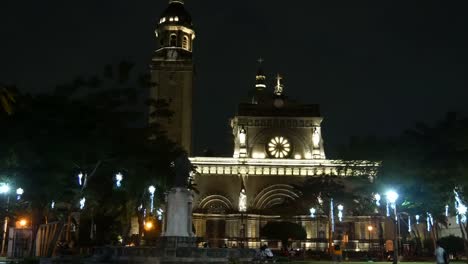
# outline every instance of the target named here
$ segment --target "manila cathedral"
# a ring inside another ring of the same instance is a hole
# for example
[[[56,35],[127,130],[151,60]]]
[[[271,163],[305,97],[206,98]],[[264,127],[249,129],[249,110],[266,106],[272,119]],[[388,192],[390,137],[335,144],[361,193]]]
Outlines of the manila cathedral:
[[[196,50],[196,36],[191,17],[182,0],[170,0],[168,6],[159,18],[156,33],[158,47],[155,51],[150,65],[152,80],[155,85],[150,94],[152,99],[166,101],[173,116],[165,119],[151,118],[149,122],[158,122],[167,133],[168,137],[186,150],[196,171],[192,177],[198,191],[193,193],[192,210],[193,232],[200,241],[214,247],[240,247],[257,248],[266,243],[273,248],[282,248],[281,241],[273,241],[261,236],[261,228],[270,222],[281,221],[292,222],[303,227],[307,235],[304,240],[290,242],[294,248],[326,251],[329,241],[345,242],[347,250],[366,251],[374,247],[380,247],[382,242],[393,238],[393,223],[377,213],[367,216],[352,216],[352,208],[345,208],[343,217],[333,217],[333,209],[337,215],[340,200],[326,212],[313,209],[299,210],[291,204],[300,202],[303,195],[298,187],[308,179],[329,177],[340,178],[346,187],[346,179],[365,176],[370,185],[377,174],[379,163],[367,161],[327,159],[322,126],[323,117],[318,104],[311,104],[297,101],[287,96],[289,87],[284,86],[283,77],[278,74],[269,80],[262,69],[262,61],[259,60],[257,73],[252,72],[252,94],[248,101],[239,103],[229,122],[233,137],[232,155],[228,157],[204,157],[192,156],[192,119],[192,109],[194,93],[194,66],[192,55]]]

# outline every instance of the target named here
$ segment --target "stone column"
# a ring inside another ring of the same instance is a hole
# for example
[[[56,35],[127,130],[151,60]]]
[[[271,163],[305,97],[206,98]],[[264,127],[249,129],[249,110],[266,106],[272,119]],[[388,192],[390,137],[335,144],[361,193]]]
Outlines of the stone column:
[[[192,230],[192,206],[193,196],[191,192],[186,188],[179,187],[175,187],[170,190],[166,197],[167,204],[166,209],[165,229],[162,236],[169,237],[194,237]]]

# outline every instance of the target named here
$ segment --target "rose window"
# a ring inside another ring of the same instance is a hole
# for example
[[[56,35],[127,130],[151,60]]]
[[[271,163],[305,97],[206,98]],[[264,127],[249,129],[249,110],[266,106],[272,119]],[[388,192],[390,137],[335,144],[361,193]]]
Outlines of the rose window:
[[[267,149],[270,156],[274,158],[283,158],[288,157],[291,151],[291,145],[289,141],[285,138],[281,136],[279,136],[271,139],[267,146]]]

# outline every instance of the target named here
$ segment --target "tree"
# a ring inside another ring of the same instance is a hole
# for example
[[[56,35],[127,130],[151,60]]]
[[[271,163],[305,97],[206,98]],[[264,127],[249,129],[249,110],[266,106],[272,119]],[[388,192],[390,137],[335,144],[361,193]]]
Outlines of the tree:
[[[438,237],[438,226],[446,224],[445,205],[452,205],[454,201],[454,189],[459,190],[460,196],[465,198],[468,185],[467,168],[466,161],[468,157],[468,118],[462,118],[454,113],[448,113],[444,118],[431,126],[423,123],[417,123],[413,128],[403,132],[400,136],[392,138],[369,138],[353,139],[348,146],[342,149],[347,158],[352,158],[366,156],[382,160],[382,166],[378,175],[376,188],[382,191],[390,187],[397,190],[400,195],[399,202],[399,211],[403,211],[412,216],[418,214],[424,217],[428,213],[432,214],[433,220],[430,233],[434,244]],[[466,225],[462,224],[463,234],[466,242]],[[415,231],[415,235],[419,237],[419,232]],[[422,243],[418,237],[418,246]],[[468,246],[466,251],[468,255]]]
[[[96,219],[113,219],[112,223],[102,221],[97,228],[99,235],[108,233],[109,228],[121,225],[119,233],[125,235],[129,231],[131,215],[141,215],[141,211],[137,209],[141,204],[146,205],[148,200],[146,189],[151,184],[159,186],[155,203],[162,200],[164,189],[171,184],[173,172],[170,163],[183,152],[178,146],[169,140],[157,124],[148,124],[148,116],[141,106],[148,83],[147,77],[139,77],[131,74],[132,65],[124,62],[115,67],[106,67],[103,76],[81,77],[70,83],[60,86],[52,93],[29,95],[18,93],[16,99],[19,103],[13,116],[0,116],[1,127],[10,127],[0,131],[0,165],[0,173],[25,189],[24,199],[30,200],[30,207],[33,213],[33,223],[35,228],[49,218],[62,220],[59,214],[53,213],[50,207],[52,201],[66,205],[70,212],[78,210],[80,198],[86,197],[86,204],[82,213],[83,218]],[[124,175],[122,188],[115,188],[115,175],[118,171]],[[77,174],[84,174],[82,186],[78,185]],[[109,241],[109,236],[102,241]]]
[[[2,107],[3,111],[9,115],[13,115],[13,106],[16,102],[14,94],[14,87],[9,87],[0,84],[0,104]]]
[[[260,233],[260,237],[265,237],[269,239],[277,239],[281,241],[283,248],[287,249],[289,246],[289,240],[304,240],[307,236],[306,232],[302,226],[298,224],[290,222],[267,222],[267,224],[261,228]]]

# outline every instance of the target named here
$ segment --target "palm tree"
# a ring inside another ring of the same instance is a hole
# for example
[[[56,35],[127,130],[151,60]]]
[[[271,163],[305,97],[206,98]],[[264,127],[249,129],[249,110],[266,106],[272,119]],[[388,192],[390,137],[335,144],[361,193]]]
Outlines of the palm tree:
[[[4,85],[0,85],[0,101],[3,111],[7,113],[9,115],[13,114],[13,104],[17,102],[16,101],[11,88]]]

